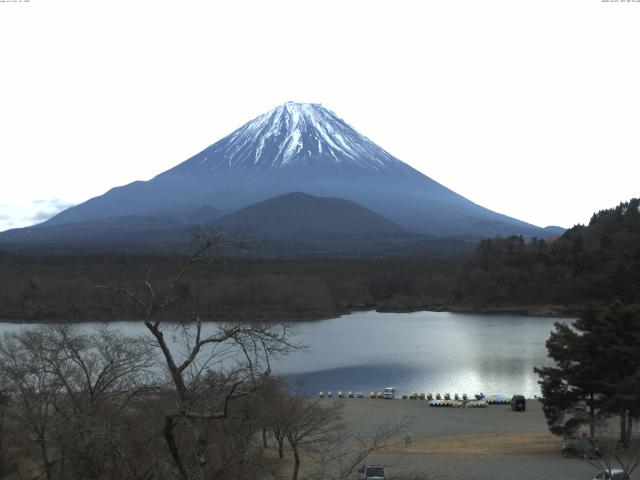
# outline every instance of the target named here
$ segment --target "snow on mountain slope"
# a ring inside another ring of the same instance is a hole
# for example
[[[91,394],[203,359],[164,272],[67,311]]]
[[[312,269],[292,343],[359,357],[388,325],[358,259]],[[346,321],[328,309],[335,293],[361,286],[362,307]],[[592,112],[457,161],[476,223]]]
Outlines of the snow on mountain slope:
[[[196,174],[219,171],[224,169],[281,170],[312,166],[333,167],[341,165],[371,171],[384,171],[392,169],[404,169],[406,165],[359,133],[334,113],[318,104],[288,102],[254,119],[194,157],[167,172],[171,174],[181,173]]]

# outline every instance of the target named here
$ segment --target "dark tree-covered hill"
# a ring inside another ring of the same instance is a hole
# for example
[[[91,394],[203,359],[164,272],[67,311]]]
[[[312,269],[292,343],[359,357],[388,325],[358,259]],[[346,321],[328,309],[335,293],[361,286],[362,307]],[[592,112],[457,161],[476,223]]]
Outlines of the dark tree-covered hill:
[[[598,303],[616,298],[629,303],[637,303],[640,299],[640,199],[633,199],[614,208],[601,211],[593,215],[588,225],[578,225],[568,230],[560,237],[546,241],[535,239],[528,243],[516,236],[483,240],[473,254],[465,261],[458,274],[453,301],[484,307],[510,305],[554,304],[559,305],[579,305],[587,303]]]

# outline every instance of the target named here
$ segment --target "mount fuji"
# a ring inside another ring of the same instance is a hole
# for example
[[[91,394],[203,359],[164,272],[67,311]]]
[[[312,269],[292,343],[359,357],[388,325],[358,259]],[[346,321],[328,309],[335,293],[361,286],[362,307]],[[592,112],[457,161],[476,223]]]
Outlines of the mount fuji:
[[[81,231],[83,224],[90,225],[107,222],[117,230],[118,218],[127,219],[128,225],[137,217],[157,219],[165,230],[172,221],[182,225],[211,222],[256,203],[293,192],[319,197],[329,197],[353,202],[392,223],[403,231],[442,237],[482,237],[517,234],[528,236],[548,237],[550,232],[534,225],[494,212],[474,203],[433,180],[395,157],[358,132],[333,112],[318,104],[288,102],[254,119],[189,159],[147,181],[138,181],[116,188],[62,212],[42,224],[0,234],[0,242],[23,242],[32,237],[47,238],[46,232]]]

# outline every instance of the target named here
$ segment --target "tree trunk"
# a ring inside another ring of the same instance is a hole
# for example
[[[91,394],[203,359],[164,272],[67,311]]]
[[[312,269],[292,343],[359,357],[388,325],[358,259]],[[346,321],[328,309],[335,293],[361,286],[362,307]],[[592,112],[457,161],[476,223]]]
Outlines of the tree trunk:
[[[4,451],[0,445],[0,479],[4,479],[7,475],[7,470]]]
[[[283,452],[283,448],[284,438],[281,436],[276,436],[277,441],[278,445],[278,454],[280,459],[283,459],[284,457]]]
[[[297,444],[293,443],[295,444],[292,444],[292,448],[294,456],[294,467],[292,475],[292,480],[297,480],[298,478],[300,463],[300,459]]]
[[[626,444],[628,436],[627,431],[627,412],[623,411],[620,416],[620,441],[623,445]]]
[[[178,469],[182,480],[191,480],[187,472],[174,437],[173,432],[175,425],[173,417],[169,416],[165,416],[165,424],[163,430],[163,436],[164,436],[174,462]]]
[[[589,406],[590,426],[589,424],[590,432],[590,438],[593,439],[595,438],[595,412],[594,399],[594,395],[592,392],[589,396],[590,401],[589,402]]]
[[[51,468],[52,466],[48,458],[48,454],[46,442],[43,438],[39,440],[42,460],[45,472],[46,478],[48,480],[52,480],[52,475]]]
[[[192,420],[190,419],[189,423],[190,423],[195,435],[196,439],[195,457],[197,462],[200,466],[205,466],[207,462],[206,453],[207,442],[206,429],[206,425],[202,425],[196,420]]]

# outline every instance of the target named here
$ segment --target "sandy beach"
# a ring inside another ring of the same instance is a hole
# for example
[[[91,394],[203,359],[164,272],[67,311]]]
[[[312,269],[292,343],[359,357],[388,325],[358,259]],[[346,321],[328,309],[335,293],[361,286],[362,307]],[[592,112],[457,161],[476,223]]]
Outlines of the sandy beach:
[[[387,466],[387,474],[391,477],[413,472],[427,473],[428,477],[455,480],[575,480],[588,480],[593,478],[598,471],[581,459],[566,459],[561,456],[562,439],[549,434],[540,403],[536,400],[528,400],[526,412],[513,412],[509,406],[496,405],[485,408],[430,408],[425,401],[415,400],[347,399],[321,399],[322,404],[343,404],[344,420],[351,429],[360,433],[370,432],[382,423],[407,420],[410,426],[401,436],[409,434],[412,438],[411,446],[405,447],[401,437],[393,445],[371,457],[371,463],[381,463]]]

